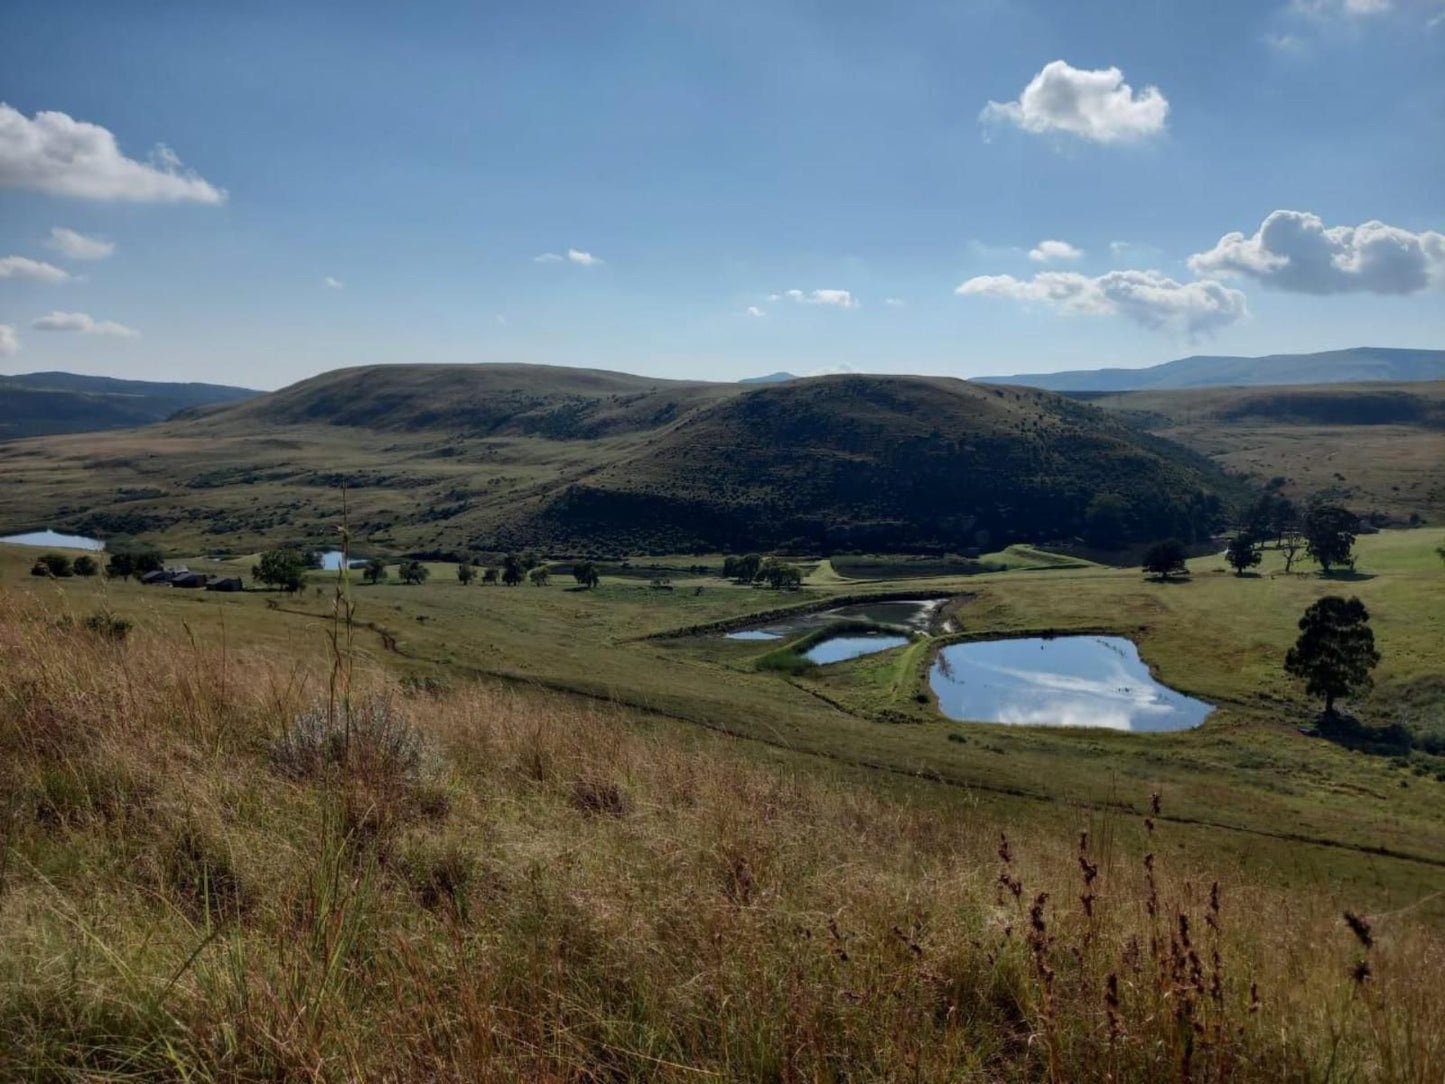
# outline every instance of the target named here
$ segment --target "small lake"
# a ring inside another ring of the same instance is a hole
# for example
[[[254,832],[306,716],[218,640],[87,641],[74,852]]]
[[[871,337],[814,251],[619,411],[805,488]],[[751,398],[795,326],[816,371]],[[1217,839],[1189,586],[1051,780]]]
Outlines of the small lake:
[[[954,720],[1042,726],[1097,727],[1138,732],[1184,730],[1200,725],[1214,707],[1169,688],[1154,680],[1133,642],[1122,637],[1066,636],[1050,638],[1021,638],[954,644],[941,649],[930,673],[930,685],[944,714]]]
[[[339,550],[319,551],[322,569],[328,571],[338,571],[342,565],[343,553]],[[367,559],[352,557],[350,561],[350,568],[364,567],[367,563]]]
[[[901,635],[878,633],[836,635],[819,642],[803,653],[803,657],[816,664],[822,665],[850,660],[904,645],[909,642],[909,638]]]
[[[48,529],[40,531],[30,532],[0,537],[0,543],[6,543],[20,545],[94,551],[104,551],[104,541],[84,536],[64,534]]]

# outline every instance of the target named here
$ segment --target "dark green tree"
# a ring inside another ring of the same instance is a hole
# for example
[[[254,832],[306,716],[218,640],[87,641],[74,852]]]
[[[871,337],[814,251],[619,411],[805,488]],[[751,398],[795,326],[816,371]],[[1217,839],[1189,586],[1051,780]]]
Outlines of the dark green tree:
[[[495,585],[498,581],[498,569],[494,567],[487,567],[482,574],[482,583],[485,585]]]
[[[1091,546],[1103,549],[1114,549],[1124,545],[1128,539],[1132,510],[1128,501],[1115,493],[1099,493],[1092,499],[1085,513],[1084,539]]]
[[[136,571],[134,554],[127,552],[118,552],[110,555],[105,570],[109,578],[129,579]]]
[[[1240,532],[1231,539],[1226,550],[1226,562],[1234,568],[1236,576],[1242,576],[1247,569],[1258,566],[1262,559],[1261,548],[1247,532]]]
[[[470,585],[476,577],[476,571],[474,566],[467,560],[463,560],[457,566],[456,574],[459,582],[464,586]]]
[[[1353,548],[1358,528],[1358,517],[1346,509],[1335,505],[1319,504],[1310,508],[1305,517],[1303,528],[1308,554],[1320,564],[1323,571],[1327,574],[1336,566],[1354,567]]]
[[[385,581],[388,577],[388,570],[386,562],[377,556],[369,559],[363,569],[362,575],[365,582],[374,585]]]
[[[259,582],[278,589],[293,593],[301,589],[306,581],[307,566],[305,556],[295,549],[284,548],[268,551],[262,554],[259,562],[253,571],[253,578]]]
[[[507,553],[503,559],[501,577],[503,583],[508,586],[515,586],[521,583],[527,570],[521,557],[514,553]]]
[[[1175,574],[1185,574],[1187,571],[1185,546],[1180,540],[1171,538],[1152,544],[1144,553],[1142,565],[1144,571],[1154,575],[1161,580],[1167,580]]]
[[[757,577],[773,589],[783,589],[794,590],[801,586],[802,574],[797,565],[782,561],[776,558],[771,557],[762,563]]]
[[[162,570],[164,566],[163,554],[159,550],[152,548],[145,548],[136,552],[133,558],[134,572],[138,575],[143,575],[149,572]]]
[[[47,552],[37,559],[31,570],[32,575],[56,577],[70,577],[73,572],[71,560],[67,555],[53,552]]]
[[[402,562],[399,571],[400,577],[404,583],[411,585],[418,585],[425,582],[431,572],[428,567],[418,560],[412,559]]]
[[[1299,622],[1300,636],[1287,654],[1284,666],[1287,673],[1305,682],[1308,694],[1325,697],[1325,714],[1333,716],[1335,699],[1369,689],[1372,684],[1371,671],[1380,659],[1369,624],[1369,613],[1358,598],[1345,599],[1338,596],[1327,596],[1310,605]]]
[[[534,586],[543,587],[547,585],[550,581],[550,573],[548,569],[545,565],[539,565],[531,570],[529,574],[529,579]]]
[[[583,561],[575,564],[573,568],[573,576],[577,583],[588,589],[596,588],[600,583],[600,576],[596,564],[590,561]]]
[[[751,553],[743,556],[732,556],[725,558],[723,568],[723,576],[745,583],[750,583],[757,579],[759,571],[763,563],[762,555],[755,553]]]
[[[100,566],[93,556],[85,554],[75,558],[72,564],[72,568],[75,575],[85,577],[94,577],[100,570]]]

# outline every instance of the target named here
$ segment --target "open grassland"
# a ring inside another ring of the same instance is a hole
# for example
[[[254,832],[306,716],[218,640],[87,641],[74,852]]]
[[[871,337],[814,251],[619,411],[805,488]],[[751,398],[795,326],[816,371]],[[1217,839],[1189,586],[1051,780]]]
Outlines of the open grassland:
[[[448,563],[435,563],[426,585],[356,585],[355,651],[369,663],[419,681],[495,679],[587,697],[898,780],[925,779],[1044,823],[1063,809],[1140,811],[1143,794],[1168,790],[1168,816],[1197,853],[1239,859],[1258,880],[1307,886],[1332,898],[1445,915],[1445,784],[1441,759],[1418,751],[1406,759],[1366,755],[1298,732],[1319,710],[1280,669],[1300,612],[1325,593],[1358,594],[1370,608],[1382,658],[1374,694],[1352,707],[1367,723],[1403,722],[1419,735],[1444,734],[1445,569],[1434,554],[1437,531],[1398,531],[1363,537],[1356,577],[1324,580],[1311,568],[1286,577],[1272,551],[1258,576],[1234,577],[1216,556],[1195,560],[1190,582],[1159,584],[1130,571],[1087,565],[958,577],[816,584],[780,594],[686,573],[680,559],[667,591],[653,589],[646,577],[606,577],[598,590],[580,591],[559,574],[548,587],[461,587]],[[948,637],[1032,633],[1084,629],[1132,637],[1161,681],[1219,706],[1198,731],[1154,735],[952,723],[937,715],[926,685],[932,650]],[[23,576],[31,551],[1,546],[0,571],[58,609],[84,615],[106,607],[161,635],[182,626],[202,644],[247,644],[298,656],[322,643],[332,609],[328,579],[294,597],[267,592],[220,595],[113,582],[39,581]],[[758,671],[758,660],[782,645],[725,640],[719,633],[778,610],[822,607],[868,595],[949,595],[946,634],[880,655],[789,675]]]
[[[1444,942],[1422,907],[1376,905],[1352,934],[1332,882],[1284,887],[1258,880],[1200,829],[1170,820],[1176,789],[1166,783],[1154,818],[1060,804],[1039,817],[1022,804],[731,739],[637,711],[513,683],[455,681],[450,689],[399,685],[375,663],[329,653],[317,630],[253,597],[194,600],[163,590],[150,609],[135,589],[18,592],[11,583],[0,597],[0,943],[0,1078],[228,1080],[791,1080],[1438,1081],[1445,1072]],[[141,619],[123,641],[88,630],[81,617],[104,601]],[[519,588],[491,605],[546,607],[561,591]]]

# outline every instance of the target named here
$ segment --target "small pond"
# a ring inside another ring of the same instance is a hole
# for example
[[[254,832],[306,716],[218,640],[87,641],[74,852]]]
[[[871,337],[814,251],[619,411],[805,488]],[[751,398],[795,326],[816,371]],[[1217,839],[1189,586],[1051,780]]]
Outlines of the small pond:
[[[343,555],[341,550],[328,550],[320,551],[318,555],[321,561],[321,569],[328,571],[335,571],[341,568]],[[352,557],[350,561],[350,568],[364,567],[367,563],[367,559]]]
[[[1133,642],[1121,637],[1067,636],[1050,638],[1021,638],[953,644],[941,649],[930,673],[930,685],[944,714],[954,720],[1042,726],[1095,727],[1132,731],[1172,731],[1199,726],[1214,708],[1160,684],[1152,676]]]
[[[853,633],[826,638],[802,653],[803,657],[816,664],[821,665],[849,660],[908,644],[908,636],[882,633]]]
[[[726,639],[746,641],[776,640],[840,621],[864,621],[876,624],[910,627],[925,632],[944,599],[924,600],[894,600],[846,605],[831,610],[811,612],[777,620],[763,625],[725,634]]]
[[[105,548],[103,541],[85,536],[63,534],[50,529],[37,531],[0,537],[0,543],[5,543],[30,546],[101,551]]]

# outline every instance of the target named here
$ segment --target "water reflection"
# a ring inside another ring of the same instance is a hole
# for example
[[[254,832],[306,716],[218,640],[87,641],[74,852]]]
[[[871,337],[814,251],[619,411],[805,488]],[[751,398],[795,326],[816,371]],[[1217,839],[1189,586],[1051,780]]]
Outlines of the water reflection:
[[[57,548],[78,549],[98,552],[104,550],[104,541],[84,536],[63,534],[50,529],[39,531],[29,532],[0,537],[0,543],[5,543],[30,546],[44,546]]]
[[[906,636],[890,634],[867,633],[836,636],[821,641],[804,652],[804,657],[816,664],[820,665],[845,661],[900,646],[910,641]]]
[[[1174,691],[1152,679],[1133,642],[1119,637],[1075,637],[1005,639],[951,645],[941,650],[930,674],[930,684],[944,714],[953,719],[1024,725],[1095,727],[1135,731],[1168,731],[1196,727],[1214,710],[1211,705]]]

